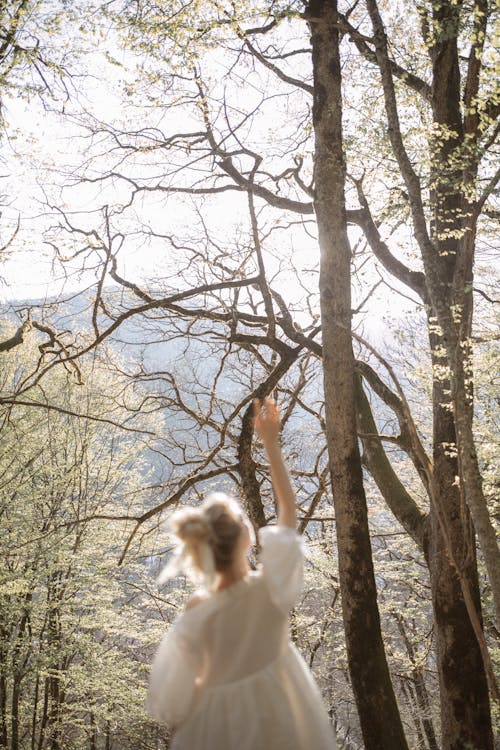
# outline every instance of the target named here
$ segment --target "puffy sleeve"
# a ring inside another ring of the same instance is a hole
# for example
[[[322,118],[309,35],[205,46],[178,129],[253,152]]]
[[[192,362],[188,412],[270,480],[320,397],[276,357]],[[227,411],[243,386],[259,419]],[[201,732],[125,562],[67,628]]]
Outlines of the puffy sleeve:
[[[147,702],[147,707],[152,716],[159,722],[174,728],[179,726],[187,717],[193,700],[197,677],[201,669],[202,656],[193,639],[189,637],[189,623],[191,619],[191,612],[186,612],[177,619],[164,637],[156,653],[151,669]]]
[[[294,529],[280,525],[261,528],[259,532],[259,538],[261,545],[260,561],[262,565],[263,577],[266,582],[273,602],[286,613],[293,607],[300,593],[303,577],[303,545],[301,537]]]

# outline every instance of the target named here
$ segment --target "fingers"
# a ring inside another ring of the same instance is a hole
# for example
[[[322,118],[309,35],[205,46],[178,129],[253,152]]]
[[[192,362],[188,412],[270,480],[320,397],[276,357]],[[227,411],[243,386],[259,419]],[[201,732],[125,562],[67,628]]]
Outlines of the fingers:
[[[253,402],[254,416],[261,416],[263,413],[263,406],[265,411],[269,414],[274,414],[279,413],[279,408],[277,405],[275,400],[270,397],[267,397],[263,400],[254,397]]]
[[[277,440],[279,440],[279,435],[281,427],[279,408],[274,400],[268,397],[263,400],[257,399],[253,399],[253,428],[256,432],[258,436],[263,442],[265,446],[273,444]]]
[[[275,400],[268,397],[265,399],[265,403],[266,409],[269,415],[274,418],[279,417],[279,408]]]
[[[253,418],[254,426],[260,433],[260,429],[266,425],[276,424],[280,422],[280,411],[278,406],[272,398],[267,397],[263,400],[257,399],[253,399]]]

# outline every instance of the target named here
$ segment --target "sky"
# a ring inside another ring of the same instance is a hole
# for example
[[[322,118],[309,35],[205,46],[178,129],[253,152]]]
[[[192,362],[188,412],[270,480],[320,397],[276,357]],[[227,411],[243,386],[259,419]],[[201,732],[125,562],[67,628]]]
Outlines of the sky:
[[[62,266],[54,263],[54,250],[45,240],[52,237],[66,258],[75,250],[70,245],[62,247],[59,239],[49,229],[59,221],[57,212],[47,208],[46,203],[65,206],[78,226],[89,226],[87,213],[109,200],[110,205],[125,199],[128,189],[116,184],[111,187],[75,184],[74,174],[95,146],[82,136],[82,130],[73,115],[80,107],[97,114],[103,122],[124,119],[121,77],[133,76],[131,60],[114,45],[113,56],[126,67],[117,68],[109,63],[106,55],[96,52],[89,63],[91,78],[81,80],[78,100],[72,107],[68,104],[65,117],[49,109],[37,99],[6,99],[5,111],[8,128],[1,149],[5,178],[2,192],[9,196],[1,215],[0,234],[2,245],[11,237],[20,217],[20,230],[10,248],[5,252],[0,270],[0,301],[5,305],[28,299],[46,299],[71,295],[96,283],[93,270],[81,271],[80,256]],[[300,299],[303,292],[294,279],[294,273],[283,271],[288,257],[292,257],[306,286],[316,288],[319,251],[315,238],[303,232],[282,231],[275,227],[272,236],[272,253],[265,253],[267,269],[271,276],[280,269],[280,290],[285,296]],[[138,216],[157,231],[165,231],[181,236],[186,234],[193,219],[193,205],[187,200],[162,194],[161,199],[140,200],[116,226],[133,227]],[[132,235],[119,254],[119,270],[126,278],[175,277],[178,258],[165,253],[165,243],[160,240],[144,244],[143,238]],[[226,193],[221,197],[198,201],[204,217],[222,243],[236,233],[249,231],[248,214],[242,194]],[[356,320],[363,320],[363,331],[371,331],[378,340],[384,327],[383,317],[397,318],[406,310],[416,307],[413,302],[382,287],[369,299],[366,315],[360,314]],[[255,76],[251,76],[241,90],[242,108],[258,101],[261,94],[261,85]],[[266,146],[273,145],[273,118],[266,114],[254,131]],[[176,109],[170,117],[169,125],[174,129],[187,126]],[[369,267],[363,284],[375,284],[379,279]],[[225,62],[214,57],[212,74],[216,77]],[[366,287],[355,297],[354,306],[366,295]],[[275,102],[277,108],[283,107],[279,96]],[[353,230],[352,243],[359,236]],[[237,98],[233,115],[237,114]]]

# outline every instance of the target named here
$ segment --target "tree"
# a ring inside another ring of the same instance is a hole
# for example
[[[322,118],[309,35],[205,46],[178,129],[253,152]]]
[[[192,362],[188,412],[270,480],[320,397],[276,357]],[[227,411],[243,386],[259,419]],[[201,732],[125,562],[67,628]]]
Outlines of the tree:
[[[83,60],[83,42],[89,31],[97,31],[92,19],[93,3],[80,3],[78,9],[72,10],[64,0],[49,2],[45,0],[10,0],[0,2],[0,143],[4,147],[0,156],[3,167],[2,179],[5,183],[0,200],[5,209],[2,213],[3,224],[0,242],[0,262],[4,262],[22,238],[25,206],[18,210],[13,194],[12,173],[16,171],[15,161],[17,132],[12,120],[13,102],[38,103],[44,114],[52,108],[63,111],[73,97],[77,99],[86,72]],[[0,354],[22,344],[33,329],[45,335],[43,352],[55,345],[65,349],[57,331],[45,325],[42,312],[38,319],[33,317],[27,304],[16,329],[9,338],[0,340]],[[80,85],[75,87],[76,78]]]
[[[356,425],[355,361],[352,342],[351,251],[347,229],[345,198],[345,170],[342,125],[341,67],[336,3],[312,2],[306,7],[311,29],[314,98],[313,103],[313,122],[315,137],[314,200],[320,250],[320,289],[327,444],[329,453],[336,515],[336,525],[344,620],[350,670],[366,747],[405,748],[407,744],[390,678],[381,632],[368,523],[366,499]]]
[[[98,736],[105,737],[108,750],[118,741],[123,748],[155,747],[157,731],[146,716],[144,668],[164,626],[155,616],[159,599],[149,586],[150,571],[138,555],[123,571],[117,567],[118,549],[125,530],[119,519],[133,513],[137,500],[148,492],[147,433],[155,424],[142,414],[135,429],[126,430],[116,422],[118,408],[102,391],[110,387],[116,392],[121,383],[96,362],[85,370],[86,386],[78,385],[70,373],[55,370],[39,390],[39,399],[46,404],[9,407],[9,418],[2,431],[0,511],[1,566],[0,581],[0,747],[10,750],[41,748],[98,748]],[[10,379],[31,368],[29,344],[5,355],[3,376]]]
[[[443,748],[457,748],[467,742],[486,749],[492,745],[486,672],[495,688],[482,627],[471,511],[493,591],[498,580],[491,519],[481,492],[473,440],[469,353],[472,321],[472,266],[477,234],[494,214],[497,95],[484,75],[492,52],[492,4],[409,6],[404,11],[368,1],[347,6],[248,3],[235,8],[205,3],[203,9],[151,3],[125,3],[119,17],[128,40],[143,56],[143,78],[133,92],[164,113],[160,120],[120,123],[108,127],[96,118],[90,125],[102,151],[108,137],[110,146],[99,172],[97,159],[82,167],[81,179],[118,192],[114,207],[103,206],[100,226],[60,212],[63,234],[49,237],[61,259],[70,244],[73,258],[90,258],[98,265],[92,320],[94,341],[62,358],[69,363],[117,332],[122,324],[139,317],[152,336],[189,340],[192,351],[220,357],[218,372],[196,368],[188,399],[184,398],[172,368],[149,367],[146,360],[134,374],[165,389],[161,396],[186,415],[199,431],[199,454],[188,456],[193,470],[164,501],[140,516],[136,531],[195,485],[227,471],[240,483],[253,522],[260,526],[270,517],[259,490],[258,467],[251,457],[250,395],[229,399],[223,388],[238,371],[255,396],[284,385],[292,407],[310,408],[301,384],[309,362],[323,357],[329,407],[333,388],[346,388],[338,410],[327,413],[324,424],[330,442],[338,514],[354,492],[359,514],[346,513],[345,524],[363,523],[364,563],[370,568],[353,417],[354,386],[350,307],[358,314],[380,284],[405,289],[417,302],[416,321],[428,335],[434,385],[425,419],[432,420],[433,437],[426,446],[403,384],[411,379],[411,371],[398,374],[357,331],[357,415],[364,462],[392,512],[425,555],[430,569],[440,684]],[[146,248],[164,246],[184,260],[149,282],[128,275],[120,260],[140,234]],[[315,243],[314,207],[323,259],[323,350],[319,341],[318,306],[308,275],[309,261],[290,253],[299,240],[310,254]],[[332,55],[340,32],[340,67],[358,85],[344,88],[343,133],[340,129],[339,62],[323,66],[317,47],[312,61],[306,22],[315,44],[326,33]],[[408,492],[388,444],[408,455],[421,482],[418,492]],[[221,195],[236,217],[221,233],[209,213]],[[359,681],[357,691],[362,725],[373,727],[372,707]],[[345,611],[357,609],[347,568],[341,574]],[[306,280],[291,287],[285,264],[296,263]],[[151,195],[165,199],[173,214],[160,216],[152,210]],[[347,483],[347,456],[352,456],[356,493]],[[394,430],[385,435],[380,425],[390,408]],[[376,669],[390,697],[382,653]],[[125,292],[108,294],[104,283],[107,276]],[[342,150],[349,178],[345,212]],[[267,137],[266,112],[272,112],[272,138]],[[326,304],[333,289],[341,311]],[[362,279],[363,266],[373,268],[367,285]],[[28,392],[47,368],[22,387]],[[384,741],[366,734],[367,747]],[[375,626],[374,590],[368,593]],[[313,93],[315,107],[311,121],[308,99]],[[369,667],[351,659],[351,669]],[[174,111],[184,112],[177,122],[171,121]],[[230,249],[225,235],[235,229]],[[244,100],[241,95],[241,80],[247,80]],[[396,726],[389,711],[384,720]],[[321,113],[322,100],[332,103]],[[224,65],[225,76],[213,70]]]

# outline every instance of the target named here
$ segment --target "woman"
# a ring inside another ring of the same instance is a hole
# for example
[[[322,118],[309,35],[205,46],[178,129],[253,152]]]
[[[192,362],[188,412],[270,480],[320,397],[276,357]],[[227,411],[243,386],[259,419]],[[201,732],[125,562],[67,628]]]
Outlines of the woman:
[[[174,729],[174,750],[334,750],[336,745],[332,729],[318,689],[310,672],[289,639],[288,616],[300,592],[302,577],[302,551],[300,538],[296,531],[296,508],[295,497],[282,456],[279,443],[280,421],[278,407],[267,398],[265,403],[254,402],[254,426],[267,451],[278,511],[278,524],[260,529],[261,564],[257,572],[251,572],[247,559],[253,533],[248,521],[235,501],[218,493],[208,498],[200,508],[181,510],[173,516],[174,531],[183,543],[181,560],[203,575],[208,590],[193,597],[165,636],[154,660],[150,681],[148,704],[153,717]]]

